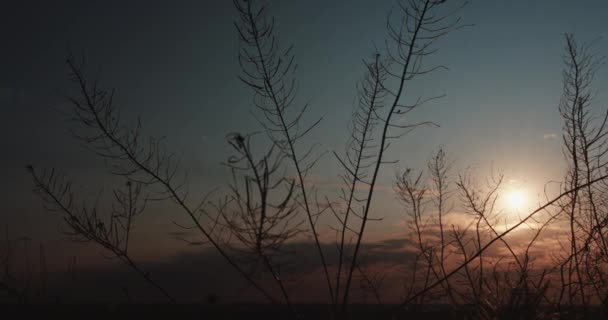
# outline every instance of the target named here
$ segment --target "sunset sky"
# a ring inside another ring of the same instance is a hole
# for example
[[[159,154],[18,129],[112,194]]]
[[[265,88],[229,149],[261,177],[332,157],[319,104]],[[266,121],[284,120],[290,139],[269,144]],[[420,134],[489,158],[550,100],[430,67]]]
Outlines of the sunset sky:
[[[50,268],[63,270],[72,256],[78,256],[83,265],[107,264],[95,247],[69,243],[57,232],[61,219],[44,210],[24,167],[30,163],[39,168],[55,168],[73,178],[79,192],[89,197],[119,181],[103,173],[103,163],[70,136],[64,94],[74,92],[65,62],[68,52],[85,52],[88,69],[104,86],[117,88],[117,100],[127,117],[141,116],[146,134],[167,137],[168,148],[182,156],[183,167],[189,170],[191,193],[203,194],[226,184],[229,172],[219,164],[231,154],[224,136],[233,131],[245,133],[260,130],[252,115],[251,92],[237,79],[240,72],[237,57],[239,43],[233,23],[237,16],[229,0],[184,1],[66,1],[7,2],[0,7],[0,108],[1,112],[0,143],[3,155],[0,159],[0,224],[13,238],[28,237],[48,247]],[[481,180],[494,168],[505,172],[506,189],[520,191],[503,197],[529,208],[541,201],[545,183],[563,180],[562,121],[557,110],[561,94],[565,33],[573,33],[579,42],[594,42],[593,48],[600,56],[608,54],[607,0],[556,1],[552,0],[473,0],[461,13],[463,23],[472,25],[455,32],[438,42],[439,53],[428,61],[445,65],[450,69],[421,78],[407,89],[408,102],[420,96],[447,95],[412,113],[412,121],[434,121],[439,128],[420,128],[389,147],[388,160],[399,159],[399,164],[383,166],[372,214],[385,219],[369,226],[369,247],[403,236],[401,208],[393,191],[395,174],[406,168],[425,169],[427,160],[441,145],[455,162],[454,175],[469,166]],[[342,152],[349,133],[347,127],[356,99],[356,84],[366,71],[361,59],[370,58],[376,44],[381,49],[386,38],[385,21],[394,1],[346,0],[269,0],[272,14],[276,15],[281,44],[293,44],[298,65],[298,103],[311,102],[307,120],[323,116],[323,120],[304,143],[320,143],[319,154],[327,151],[309,177],[322,191],[334,197],[340,168],[331,151]],[[197,249],[173,238],[178,229],[170,221],[187,221],[185,216],[169,203],[154,204],[140,220],[135,233],[137,253],[143,260],[168,267],[174,273],[197,271],[180,268],[204,258],[195,255]],[[608,68],[602,68],[595,77],[596,111],[601,112],[608,102]],[[325,227],[324,239],[331,241],[330,231]]]

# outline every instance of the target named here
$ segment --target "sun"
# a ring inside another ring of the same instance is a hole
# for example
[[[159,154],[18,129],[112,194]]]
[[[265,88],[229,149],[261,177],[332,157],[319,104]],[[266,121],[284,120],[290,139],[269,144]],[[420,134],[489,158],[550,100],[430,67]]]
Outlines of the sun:
[[[506,202],[506,203],[510,208],[515,209],[520,209],[525,205],[526,199],[525,195],[522,190],[512,190],[507,192],[505,196]]]

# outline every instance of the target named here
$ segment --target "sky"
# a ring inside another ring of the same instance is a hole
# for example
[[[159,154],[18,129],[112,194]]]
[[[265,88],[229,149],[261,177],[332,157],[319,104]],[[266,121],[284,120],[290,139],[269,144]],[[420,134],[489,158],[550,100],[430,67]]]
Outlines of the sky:
[[[103,164],[69,135],[64,95],[73,91],[65,62],[68,52],[85,52],[88,69],[105,85],[117,89],[117,99],[127,117],[141,116],[147,134],[166,137],[170,148],[181,155],[190,176],[191,189],[201,194],[225,185],[228,173],[220,164],[230,153],[224,136],[232,131],[251,132],[261,129],[252,116],[251,93],[239,80],[238,40],[233,23],[236,16],[231,1],[107,1],[96,3],[77,1],[37,1],[4,3],[0,12],[0,38],[4,47],[0,52],[0,146],[4,156],[0,157],[0,220],[13,238],[26,236],[49,245],[58,269],[75,253],[97,261],[98,251],[67,243],[57,230],[61,220],[45,211],[32,191],[33,185],[24,168],[28,163],[40,168],[54,168],[75,178],[83,195],[95,195],[101,187],[117,182],[103,174]],[[573,33],[580,42],[596,41],[593,47],[599,55],[608,55],[607,2],[603,0],[558,1],[544,0],[473,0],[461,13],[464,24],[472,24],[442,39],[432,60],[448,66],[450,70],[438,72],[411,85],[408,97],[443,94],[447,96],[414,112],[414,120],[436,122],[439,128],[420,128],[391,146],[388,156],[400,163],[383,167],[375,212],[386,220],[370,227],[370,239],[380,240],[399,235],[399,207],[392,189],[395,174],[405,168],[422,169],[433,152],[441,145],[455,162],[456,171],[472,166],[481,177],[493,168],[503,170],[508,180],[526,190],[528,198],[534,203],[546,182],[562,180],[563,161],[561,139],[562,121],[557,110],[562,88],[564,33]],[[305,142],[320,143],[320,151],[342,151],[348,136],[347,126],[355,103],[356,83],[364,76],[363,60],[384,43],[386,14],[395,6],[393,1],[346,0],[270,1],[271,11],[276,17],[281,43],[294,45],[298,65],[299,103],[310,101],[310,119],[324,117]],[[155,241],[154,248],[142,244],[137,248],[144,259],[158,261],[189,249],[168,234],[176,228],[169,221],[183,219],[171,205],[161,204],[152,208],[138,230],[141,243]],[[331,186],[337,182],[338,164],[329,152],[319,162],[311,178],[320,185]],[[601,112],[607,100],[608,68],[600,69],[595,80],[597,110]]]

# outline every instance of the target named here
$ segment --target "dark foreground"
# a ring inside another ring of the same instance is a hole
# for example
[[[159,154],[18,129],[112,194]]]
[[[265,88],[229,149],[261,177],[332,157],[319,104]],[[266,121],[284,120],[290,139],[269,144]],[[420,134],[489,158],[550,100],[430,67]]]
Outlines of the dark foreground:
[[[214,319],[221,320],[244,319],[297,319],[285,306],[278,306],[258,304],[252,305],[230,305],[226,304],[210,305],[181,304],[177,305],[147,304],[126,304],[114,305],[92,304],[40,304],[36,305],[22,304],[0,304],[0,318],[13,319],[115,319]],[[409,319],[437,320],[466,319],[476,319],[464,308],[456,310],[450,306],[442,305],[425,306],[424,309],[414,308],[404,310],[391,305],[350,305],[347,319],[357,320],[382,319],[392,320]],[[326,305],[295,305],[299,319],[336,319],[332,316],[331,307]],[[599,309],[588,311],[586,319],[606,319],[605,314],[601,314]],[[543,318],[541,319],[576,319],[581,318],[572,314]],[[506,316],[510,319],[529,319],[520,315],[514,317]],[[582,315],[579,311],[574,313]],[[530,319],[537,318],[533,315]]]

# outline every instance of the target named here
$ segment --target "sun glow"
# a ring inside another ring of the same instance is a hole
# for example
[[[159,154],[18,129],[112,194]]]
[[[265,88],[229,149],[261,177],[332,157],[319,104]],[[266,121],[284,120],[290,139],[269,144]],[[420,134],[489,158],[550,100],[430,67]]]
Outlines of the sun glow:
[[[507,206],[513,209],[521,209],[525,205],[526,199],[525,195],[524,194],[521,190],[512,190],[508,192],[507,192],[505,196],[505,198]]]

